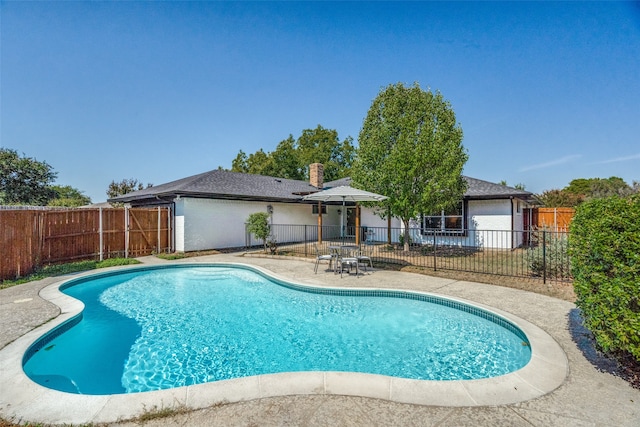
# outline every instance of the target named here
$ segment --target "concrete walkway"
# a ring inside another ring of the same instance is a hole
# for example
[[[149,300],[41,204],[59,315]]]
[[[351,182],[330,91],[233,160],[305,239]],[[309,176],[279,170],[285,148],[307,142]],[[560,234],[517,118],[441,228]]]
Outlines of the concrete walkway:
[[[512,313],[546,331],[560,346],[566,354],[569,368],[565,381],[553,391],[535,399],[503,405],[463,407],[412,405],[371,398],[323,394],[271,397],[236,403],[221,403],[202,409],[177,413],[172,416],[145,422],[145,426],[212,426],[269,426],[288,425],[313,426],[317,425],[374,426],[404,425],[411,426],[464,426],[640,426],[640,392],[618,378],[601,370],[611,369],[611,362],[599,357],[592,347],[586,331],[582,329],[577,311],[572,303],[536,294],[508,288],[393,271],[374,271],[365,276],[340,278],[324,271],[313,274],[313,264],[303,260],[244,257],[228,254],[185,259],[179,262],[238,262],[259,266],[295,282],[321,286],[368,287],[403,289],[429,292],[472,301]],[[62,278],[49,278],[0,291],[0,349],[11,347],[11,343],[59,314],[57,307],[39,297],[39,291]],[[16,422],[40,421],[64,423],[64,414],[38,414],[37,419],[28,419],[16,412],[5,397],[20,392],[16,389],[6,390],[7,383],[0,385],[0,417]],[[107,424],[123,426],[139,426],[140,421]],[[140,259],[146,263],[165,263],[154,257]],[[32,410],[42,404],[34,396]],[[145,412],[163,409],[146,406]],[[0,350],[0,364],[4,356]],[[169,400],[166,407],[173,407]]]

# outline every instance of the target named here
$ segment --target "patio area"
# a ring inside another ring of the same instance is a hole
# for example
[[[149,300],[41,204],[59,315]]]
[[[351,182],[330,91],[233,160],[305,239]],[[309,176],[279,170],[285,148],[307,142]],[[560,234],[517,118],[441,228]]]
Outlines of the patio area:
[[[254,257],[237,254],[221,254],[185,259],[176,262],[239,262],[264,268],[292,281],[319,286],[390,288],[430,292],[483,304],[514,314],[542,329],[558,343],[567,356],[569,367],[565,381],[558,388],[538,398],[511,404],[475,406],[429,406],[398,403],[382,399],[324,394],[271,397],[235,403],[221,403],[187,412],[181,402],[168,399],[160,407],[150,404],[139,408],[139,415],[166,408],[175,408],[174,415],[144,422],[148,426],[185,425],[261,425],[326,425],[383,426],[392,425],[557,426],[607,425],[636,426],[640,424],[640,392],[609,372],[614,368],[611,362],[598,356],[579,320],[578,312],[571,302],[510,288],[395,271],[375,270],[363,277],[346,276],[342,278],[324,270],[323,264],[314,275],[314,259]],[[57,277],[0,290],[0,349],[5,347],[26,333],[57,315],[59,311],[54,305],[40,298],[38,294],[41,289],[61,279]],[[2,397],[0,401],[0,418],[14,422],[37,421],[51,423],[69,423],[65,415],[52,409],[40,411],[35,419],[18,419]],[[114,419],[106,425],[139,426],[140,421],[118,421]],[[140,258],[144,263],[162,263],[167,262],[154,257]]]

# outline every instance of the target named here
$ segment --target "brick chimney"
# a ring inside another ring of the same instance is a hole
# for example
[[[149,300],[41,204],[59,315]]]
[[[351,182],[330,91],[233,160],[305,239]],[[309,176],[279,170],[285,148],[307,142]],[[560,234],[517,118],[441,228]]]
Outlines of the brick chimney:
[[[314,163],[309,166],[310,184],[315,187],[321,190],[323,187],[323,179],[324,179],[323,175],[324,169],[323,164],[319,163]]]

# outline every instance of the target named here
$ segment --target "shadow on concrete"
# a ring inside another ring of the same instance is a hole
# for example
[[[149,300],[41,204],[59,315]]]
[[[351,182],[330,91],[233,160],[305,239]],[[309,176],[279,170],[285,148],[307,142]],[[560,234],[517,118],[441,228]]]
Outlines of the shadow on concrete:
[[[618,377],[626,381],[634,388],[640,389],[640,361],[635,360],[631,354],[627,353],[617,353],[610,355],[606,355],[598,349],[594,336],[584,325],[583,318],[579,309],[575,308],[569,312],[568,319],[569,330],[573,340],[586,358],[596,369]]]
[[[569,330],[573,340],[589,362],[600,371],[609,373],[613,375],[619,376],[619,365],[616,359],[607,356],[598,349],[593,334],[584,325],[583,319],[581,311],[577,308],[571,309],[568,316]]]

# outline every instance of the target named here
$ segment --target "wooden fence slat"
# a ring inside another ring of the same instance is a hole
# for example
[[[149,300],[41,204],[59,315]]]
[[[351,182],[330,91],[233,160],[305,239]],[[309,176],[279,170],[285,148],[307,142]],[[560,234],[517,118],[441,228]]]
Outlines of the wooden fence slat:
[[[550,228],[556,231],[567,231],[575,213],[575,209],[571,208],[538,208],[538,228]]]
[[[525,230],[542,229],[546,229],[559,232],[565,232],[569,230],[569,227],[575,213],[575,208],[545,208],[539,207],[537,208],[525,209],[524,214],[524,225]]]
[[[102,208],[102,236],[100,232],[100,208],[76,209],[59,209],[27,208],[20,209],[0,210],[0,280],[11,279],[27,275],[42,265],[88,259],[99,260],[101,252],[104,259],[122,256],[126,253],[124,232],[126,226],[122,208]],[[130,212],[137,226],[132,229],[131,253],[134,257],[148,255],[160,250],[169,250],[169,235],[171,231],[167,226],[159,227],[160,224],[169,224],[169,208],[131,208]],[[159,210],[164,222],[159,220]],[[155,236],[160,235],[160,242]]]

